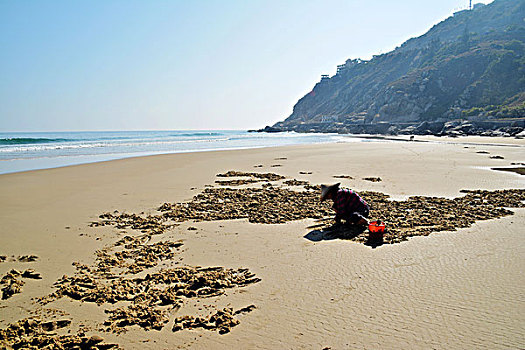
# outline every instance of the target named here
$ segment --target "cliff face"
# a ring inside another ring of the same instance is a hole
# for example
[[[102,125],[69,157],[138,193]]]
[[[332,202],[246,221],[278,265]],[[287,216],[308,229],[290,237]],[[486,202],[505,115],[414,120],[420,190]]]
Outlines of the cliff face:
[[[525,0],[496,0],[487,6],[477,5],[470,11],[462,11],[436,25],[421,37],[410,39],[394,51],[373,57],[370,61],[350,60],[338,67],[338,73],[332,77],[325,77],[314,86],[313,90],[298,101],[289,117],[285,121],[277,123],[274,127],[286,130],[304,130],[308,125],[329,124],[335,128],[348,125],[384,122],[395,123],[433,121],[446,121],[479,111],[488,115],[510,116],[524,112],[523,104],[525,93]]]

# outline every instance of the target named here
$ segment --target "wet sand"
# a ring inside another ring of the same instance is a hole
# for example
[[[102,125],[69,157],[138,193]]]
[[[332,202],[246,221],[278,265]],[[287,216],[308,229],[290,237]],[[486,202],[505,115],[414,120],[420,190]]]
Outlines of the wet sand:
[[[515,214],[473,221],[459,230],[414,237],[400,243],[369,246],[336,237],[311,238],[320,219],[291,217],[292,221],[272,218],[262,212],[257,219],[213,216],[217,221],[198,220],[165,222],[161,230],[153,221],[130,219],[135,225],[93,225],[104,212],[119,216],[124,213],[155,217],[164,203],[190,203],[193,197],[207,190],[261,188],[268,184],[259,177],[217,177],[230,171],[282,174],[286,179],[269,178],[277,188],[302,191],[304,186],[338,181],[352,189],[389,195],[391,200],[405,201],[411,196],[439,197],[449,200],[466,195],[461,190],[525,189],[525,182],[519,174],[490,170],[523,162],[524,141],[511,139],[461,138],[431,142],[391,142],[379,141],[156,156],[130,159],[0,176],[0,255],[7,257],[0,264],[2,277],[14,268],[22,273],[32,268],[43,279],[18,277],[22,291],[0,301],[1,328],[32,315],[42,321],[71,320],[65,329],[86,338],[96,335],[123,348],[365,348],[524,348],[525,304],[521,292],[524,286],[525,246],[521,238],[525,221],[525,209],[506,208]],[[108,298],[91,301],[88,292],[75,300],[68,291],[44,304],[36,302],[72,286],[67,284],[87,265],[96,279],[82,286],[84,292],[91,291],[90,283],[102,288],[115,279],[128,287],[119,294],[129,293],[132,288],[154,288],[158,300],[147,299],[151,306],[164,314],[133,306],[137,293],[112,303]],[[177,276],[177,282],[159,283],[154,270]],[[231,279],[230,275],[246,274],[239,282],[222,284],[215,281]],[[158,316],[144,327],[138,323],[144,314]],[[133,244],[138,237],[147,237],[147,250]],[[19,256],[37,256],[36,261],[20,261]],[[113,255],[121,259],[105,271]],[[217,267],[211,275],[201,276],[208,267]]]

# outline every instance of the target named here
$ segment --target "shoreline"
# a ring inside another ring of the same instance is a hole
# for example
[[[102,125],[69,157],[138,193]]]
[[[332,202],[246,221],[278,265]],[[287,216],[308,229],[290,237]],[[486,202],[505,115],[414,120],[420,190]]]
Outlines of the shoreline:
[[[380,142],[384,141],[397,142],[423,142],[453,144],[462,145],[485,146],[525,147],[525,142],[521,139],[506,137],[463,136],[457,137],[440,137],[429,135],[421,135],[411,140],[410,135],[402,136],[387,136],[367,134],[342,134],[337,136],[354,140],[357,142]],[[329,141],[303,144],[291,145],[265,146],[252,146],[232,148],[216,149],[190,150],[186,150],[166,152],[161,151],[143,154],[125,153],[121,154],[115,158],[111,157],[108,159],[85,161],[77,163],[43,167],[32,169],[1,172],[0,176],[7,174],[14,174],[40,170],[64,168],[65,167],[114,161],[125,159],[191,153],[215,152],[273,148],[303,145],[320,145],[338,143],[350,143],[349,141],[339,140]],[[35,158],[21,158],[6,160],[1,160],[6,162],[35,161],[43,159],[52,160],[71,158],[79,158],[108,157],[112,154],[104,154],[102,155],[90,155]]]
[[[373,248],[342,239],[311,241],[307,237],[316,221],[307,219],[278,224],[251,223],[244,219],[209,221],[186,221],[151,237],[151,243],[183,240],[181,250],[174,257],[160,262],[159,267],[196,266],[235,269],[246,268],[262,281],[228,290],[222,295],[201,299],[186,298],[179,312],[168,308],[169,321],[161,331],[144,330],[136,325],[119,335],[102,331],[100,325],[109,317],[103,310],[126,306],[123,302],[100,305],[63,298],[41,307],[30,299],[44,297],[57,289],[52,285],[64,275],[75,275],[74,261],[91,266],[97,259],[95,253],[127,236],[140,237],[141,231],[110,226],[90,227],[105,212],[156,214],[161,204],[187,202],[207,189],[218,188],[216,175],[230,170],[260,173],[274,173],[313,184],[339,182],[358,191],[373,191],[388,194],[394,200],[402,200],[414,195],[456,198],[462,189],[478,190],[524,189],[525,180],[515,173],[485,170],[479,167],[500,167],[524,160],[520,144],[501,146],[498,140],[484,141],[482,147],[475,138],[466,140],[475,143],[417,142],[346,142],[210,152],[165,154],[0,175],[0,239],[3,243],[0,253],[9,257],[8,261],[0,263],[0,274],[4,274],[13,268],[23,270],[30,268],[41,274],[42,280],[26,280],[22,292],[0,302],[3,318],[0,328],[36,313],[43,320],[67,318],[72,320],[72,331],[87,326],[87,336],[96,334],[125,348],[273,348],[277,347],[388,348],[470,347],[485,348],[523,347],[524,304],[520,298],[525,282],[521,275],[525,249],[521,234],[525,219],[525,209],[512,209],[514,215],[474,223],[471,227],[411,238],[407,241]],[[182,315],[202,316],[229,306],[237,312],[253,304],[255,309],[233,316],[240,322],[225,335],[202,329],[172,331],[175,318]],[[35,262],[21,263],[10,258],[29,254],[39,256]],[[377,176],[383,181],[371,182],[363,179]],[[47,315],[58,310],[66,315]],[[262,186],[256,183],[239,187]],[[333,178],[342,175],[354,178]]]
[[[0,173],[10,173],[23,171],[57,167],[126,158],[160,154],[167,154],[223,150],[245,149],[279,145],[306,144],[322,143],[331,141],[338,135],[326,134],[307,134],[287,133],[283,135],[254,135],[241,131],[217,131],[211,132],[161,131],[151,132],[145,131],[139,132],[81,133],[77,132],[47,133],[30,133],[19,139],[13,134],[1,140],[0,151]]]

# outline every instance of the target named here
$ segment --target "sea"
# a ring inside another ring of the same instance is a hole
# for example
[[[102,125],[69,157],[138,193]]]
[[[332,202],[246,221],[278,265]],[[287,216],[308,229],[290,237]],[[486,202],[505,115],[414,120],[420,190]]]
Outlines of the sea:
[[[290,145],[326,143],[342,141],[345,137],[338,134],[298,133],[291,132],[283,133],[259,133],[235,130],[201,130],[195,131],[180,130],[176,131],[120,131],[74,132],[8,132],[0,133],[0,174],[59,167],[71,165],[104,161],[132,157],[160,154],[255,148]]]

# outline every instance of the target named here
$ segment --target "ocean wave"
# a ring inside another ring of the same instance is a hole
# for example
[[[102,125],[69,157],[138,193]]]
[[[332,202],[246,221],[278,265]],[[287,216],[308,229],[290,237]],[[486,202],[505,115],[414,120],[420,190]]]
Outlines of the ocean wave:
[[[169,135],[169,136],[178,137],[184,137],[203,136],[220,136],[224,135],[222,133],[212,132],[195,132],[193,133],[185,133]]]
[[[0,138],[0,145],[8,145],[29,144],[34,144],[47,143],[58,142],[75,141],[75,140],[59,138]]]
[[[204,139],[180,140],[174,140],[144,141],[120,143],[118,142],[97,142],[89,143],[71,144],[63,143],[65,144],[47,145],[36,146],[26,145],[20,145],[16,147],[0,148],[0,153],[34,152],[40,151],[63,150],[99,148],[129,148],[145,146],[165,145],[188,144],[195,143],[218,142],[224,142],[232,139],[225,137],[224,138]]]

